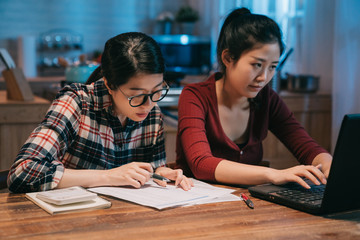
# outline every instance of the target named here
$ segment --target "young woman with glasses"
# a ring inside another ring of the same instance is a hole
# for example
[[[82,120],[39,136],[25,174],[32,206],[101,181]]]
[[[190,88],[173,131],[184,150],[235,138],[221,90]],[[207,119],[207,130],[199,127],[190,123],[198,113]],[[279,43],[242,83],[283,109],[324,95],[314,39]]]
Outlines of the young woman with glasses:
[[[164,61],[157,43],[150,37],[142,33],[133,32],[121,34],[110,39],[106,42],[100,66],[90,77],[87,84],[72,84],[67,86],[60,91],[48,111],[44,120],[32,133],[22,148],[10,170],[8,181],[9,190],[13,192],[25,192],[47,190],[68,187],[77,185],[85,187],[106,186],[131,186],[138,188],[145,184],[154,172],[172,180],[186,191],[194,185],[191,180],[182,175],[182,170],[175,170],[165,167],[166,163],[163,122],[160,110],[156,103],[164,98],[170,88],[163,79],[164,68]],[[166,182],[153,179],[164,186]]]

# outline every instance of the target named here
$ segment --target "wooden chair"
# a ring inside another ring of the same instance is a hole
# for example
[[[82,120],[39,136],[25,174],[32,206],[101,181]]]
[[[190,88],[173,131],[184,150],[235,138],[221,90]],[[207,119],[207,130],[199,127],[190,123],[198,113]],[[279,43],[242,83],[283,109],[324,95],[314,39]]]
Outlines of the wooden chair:
[[[8,192],[7,185],[7,178],[9,171],[10,170],[0,170],[0,192]]]

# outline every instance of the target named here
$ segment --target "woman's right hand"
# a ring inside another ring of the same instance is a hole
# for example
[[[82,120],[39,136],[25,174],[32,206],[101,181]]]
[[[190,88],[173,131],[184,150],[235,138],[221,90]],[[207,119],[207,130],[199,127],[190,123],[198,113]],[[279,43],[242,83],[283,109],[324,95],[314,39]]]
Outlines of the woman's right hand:
[[[150,163],[138,162],[133,162],[121,166],[116,168],[110,169],[105,171],[105,175],[107,179],[108,185],[113,186],[132,186],[136,188],[139,188],[147,182],[150,178],[150,173],[153,173],[153,169]]]
[[[304,177],[312,181],[315,185],[320,185],[320,180],[322,184],[326,184],[326,179],[325,175],[321,172],[321,165],[316,166],[310,165],[299,165],[297,166],[286,169],[280,170],[274,170],[273,175],[272,173],[270,177],[271,183],[278,185],[284,184],[288,182],[296,182],[298,183],[305,188],[310,189],[310,186],[301,178]]]

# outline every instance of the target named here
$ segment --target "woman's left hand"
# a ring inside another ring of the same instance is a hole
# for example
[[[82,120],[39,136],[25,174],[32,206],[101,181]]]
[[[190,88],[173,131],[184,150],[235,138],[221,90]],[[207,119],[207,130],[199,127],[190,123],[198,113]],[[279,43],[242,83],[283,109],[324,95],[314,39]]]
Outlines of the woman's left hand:
[[[319,153],[314,159],[312,163],[312,165],[317,166],[321,164],[321,168],[320,169],[324,174],[326,178],[328,178],[332,161],[332,157],[330,154],[326,153]]]
[[[157,168],[155,173],[174,181],[175,181],[175,186],[181,185],[180,186],[181,188],[186,191],[191,189],[194,185],[192,180],[183,175],[183,171],[180,169],[173,169],[165,167],[161,167]],[[167,184],[166,181],[156,180],[158,179],[153,179],[155,182],[161,186],[166,187]]]

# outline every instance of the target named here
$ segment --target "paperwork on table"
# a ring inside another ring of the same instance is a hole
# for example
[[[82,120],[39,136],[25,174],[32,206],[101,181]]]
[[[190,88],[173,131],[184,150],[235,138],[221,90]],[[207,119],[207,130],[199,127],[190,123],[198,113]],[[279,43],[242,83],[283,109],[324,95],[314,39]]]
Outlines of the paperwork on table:
[[[148,181],[145,185],[138,189],[131,187],[102,187],[88,188],[88,190],[94,192],[133,202],[142,205],[152,207],[158,209],[162,209],[181,206],[187,206],[199,204],[212,203],[216,202],[237,201],[241,201],[240,197],[230,194],[236,190],[219,187],[216,187],[198,180],[192,179],[194,183],[194,187],[188,191],[184,191],[181,187],[176,187],[172,184],[169,184],[165,187],[161,187],[152,181]]]

